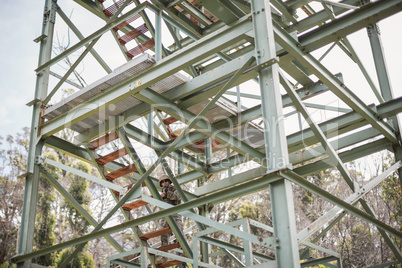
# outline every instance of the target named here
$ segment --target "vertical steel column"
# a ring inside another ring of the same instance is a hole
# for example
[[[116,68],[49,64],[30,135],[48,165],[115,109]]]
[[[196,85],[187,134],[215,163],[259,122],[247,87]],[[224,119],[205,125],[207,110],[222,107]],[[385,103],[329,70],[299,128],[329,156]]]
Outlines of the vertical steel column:
[[[158,10],[160,11],[157,13],[155,13],[155,59],[156,61],[160,61],[162,58],[162,28],[161,24],[162,16],[162,10]]]
[[[253,252],[252,245],[251,241],[248,241],[244,239],[243,240],[244,251],[245,263],[247,267],[253,265]],[[243,232],[247,232],[247,233],[251,234],[251,228],[250,223],[248,218],[242,223]]]
[[[286,136],[284,131],[284,127],[280,89],[279,76],[279,66],[277,63],[259,71],[259,80],[260,84],[262,107],[261,106],[264,123],[264,129],[265,149],[268,172],[286,167],[289,163]],[[296,267],[300,266],[294,210],[292,187],[290,182],[286,180],[280,180],[270,185],[274,234],[277,240],[276,256],[276,260],[278,267]],[[270,1],[252,0],[253,23],[254,27],[255,47],[257,59],[257,64],[264,62],[276,56],[270,5]]]
[[[380,36],[380,31],[378,26],[379,25],[375,24],[368,27],[367,28],[368,35],[370,42],[371,47],[376,69],[378,79],[380,87],[381,93],[385,101],[393,100],[394,96],[393,91],[391,86],[387,68],[384,52]],[[396,160],[402,160],[401,133],[402,132],[401,125],[399,121],[397,116],[391,117],[393,126],[396,131],[397,137],[399,141],[399,144],[394,144],[393,148]],[[400,182],[402,188],[402,169],[399,169],[398,171]]]
[[[35,163],[36,159],[40,156],[42,150],[43,144],[39,130],[39,126],[41,122],[42,105],[41,100],[45,99],[47,94],[50,68],[47,68],[37,74],[35,93],[35,99],[36,103],[33,106],[29,149],[28,158],[27,174],[25,185],[24,199],[18,249],[18,254],[25,254],[31,252],[33,247],[33,241],[35,222],[35,216],[39,178],[40,174],[39,165]],[[38,66],[40,66],[51,59],[52,45],[55,20],[57,5],[57,0],[46,0],[45,4],[40,48]],[[31,267],[31,260],[27,260],[22,263],[18,263],[18,267]]]

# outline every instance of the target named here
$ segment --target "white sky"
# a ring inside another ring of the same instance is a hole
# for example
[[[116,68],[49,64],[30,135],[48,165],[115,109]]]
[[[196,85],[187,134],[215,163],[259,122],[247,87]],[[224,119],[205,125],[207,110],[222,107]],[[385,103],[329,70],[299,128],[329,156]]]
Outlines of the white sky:
[[[0,74],[0,93],[2,97],[2,104],[0,108],[0,136],[13,135],[25,126],[30,127],[32,108],[24,105],[33,99],[36,79],[34,70],[37,66],[39,49],[39,44],[32,41],[41,34],[42,25],[42,17],[44,1],[37,0],[33,1],[20,0],[8,1],[2,0],[2,16],[0,16],[1,33],[0,44],[0,60],[2,67]],[[400,86],[402,82],[402,51],[400,47],[402,36],[398,33],[402,24],[402,14],[400,13],[382,21],[380,26],[388,64],[395,95],[402,96],[402,90]],[[345,69],[347,58],[338,58],[336,54],[330,56],[323,62],[332,61],[334,66],[329,69],[335,73],[342,71],[344,76],[346,85],[352,89],[364,92],[358,95],[368,103],[376,102],[373,95],[365,82],[355,75],[353,69]],[[364,56],[362,50],[368,49],[368,41],[366,31],[364,30],[350,40],[359,55]],[[370,73],[374,74],[371,54],[361,58],[369,69]],[[113,70],[116,66],[117,60],[110,55],[101,54]],[[85,17],[79,15],[80,9],[75,3],[71,3],[75,8],[72,20],[80,19],[88,21]],[[91,25],[92,29],[85,31],[80,28],[84,35],[88,35],[97,29]],[[59,1],[62,6],[69,5],[68,1]],[[71,12],[71,7],[64,10],[68,16]],[[62,20],[57,16],[58,21]]]

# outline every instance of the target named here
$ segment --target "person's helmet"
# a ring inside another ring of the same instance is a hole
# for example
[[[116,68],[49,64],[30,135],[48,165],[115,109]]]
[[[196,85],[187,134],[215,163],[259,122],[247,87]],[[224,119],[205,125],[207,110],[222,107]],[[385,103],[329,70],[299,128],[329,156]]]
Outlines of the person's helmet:
[[[162,182],[165,180],[169,180],[170,182],[171,183],[172,183],[168,175],[164,174],[165,175],[160,176],[159,181],[160,186],[162,187]]]

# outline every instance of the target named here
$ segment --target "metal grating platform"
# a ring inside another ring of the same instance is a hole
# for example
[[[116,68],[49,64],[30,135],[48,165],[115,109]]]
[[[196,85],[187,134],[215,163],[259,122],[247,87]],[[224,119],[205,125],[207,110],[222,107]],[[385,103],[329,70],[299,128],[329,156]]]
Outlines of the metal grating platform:
[[[52,120],[58,116],[69,111],[80,104],[89,101],[98,95],[106,91],[110,90],[116,85],[124,81],[134,75],[136,75],[149,69],[155,64],[154,57],[144,52],[141,56],[137,57],[131,61],[116,69],[111,73],[81,90],[71,95],[62,101],[46,109],[44,117],[48,120]],[[111,116],[116,116],[144,102],[132,96],[114,104],[114,109],[106,109],[99,113],[93,115],[69,127],[79,133],[84,132],[89,129],[97,126],[101,124]],[[226,102],[217,102],[205,115],[206,120],[212,123],[236,114],[236,107]],[[150,89],[161,94],[167,91],[171,90],[187,81],[186,77],[180,73],[176,73],[150,86]],[[253,136],[255,137],[252,142],[253,146],[260,145],[261,137],[263,137],[263,133],[248,125],[246,129],[240,129],[232,134],[242,140],[245,132],[260,133]],[[208,104],[209,100],[206,100],[188,108],[188,111],[197,114]]]

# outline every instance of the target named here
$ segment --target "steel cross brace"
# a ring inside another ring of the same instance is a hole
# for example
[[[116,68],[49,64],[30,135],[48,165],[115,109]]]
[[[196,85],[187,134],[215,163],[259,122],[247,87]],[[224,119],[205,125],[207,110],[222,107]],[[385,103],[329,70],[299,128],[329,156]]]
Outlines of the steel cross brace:
[[[153,149],[157,152],[162,152],[168,147],[168,143],[165,143],[154,136],[152,136],[138,128],[129,124],[124,127],[125,131],[128,136],[148,146]],[[206,174],[204,167],[204,163],[201,161],[179,150],[179,144],[175,147],[175,151],[172,151],[169,156],[174,159],[185,163],[190,166],[194,169],[202,173]],[[201,134],[203,138],[206,135]],[[190,135],[194,135],[191,132]]]
[[[60,163],[55,161],[48,158],[45,158],[44,163],[46,163],[71,173],[86,179],[92,181],[105,187],[111,189],[115,190],[121,193],[123,193],[123,187],[120,186],[103,179],[101,179],[97,177],[79,170]]]
[[[237,71],[238,67],[244,65],[249,58],[255,54],[253,53],[248,53],[225,64],[219,69],[206,73],[194,78],[191,80],[170,90],[163,93],[162,95],[171,100],[179,100],[202,89],[206,86],[216,85],[218,86],[227,81],[228,77]],[[104,133],[108,132],[129,122],[139,118],[149,113],[152,107],[147,103],[142,103],[124,112],[120,115],[112,119],[106,120],[102,127],[103,128],[92,128],[86,132],[80,134],[75,137],[76,144],[84,143]],[[143,79],[141,77],[142,82],[143,84]],[[102,132],[98,131],[101,129]]]

